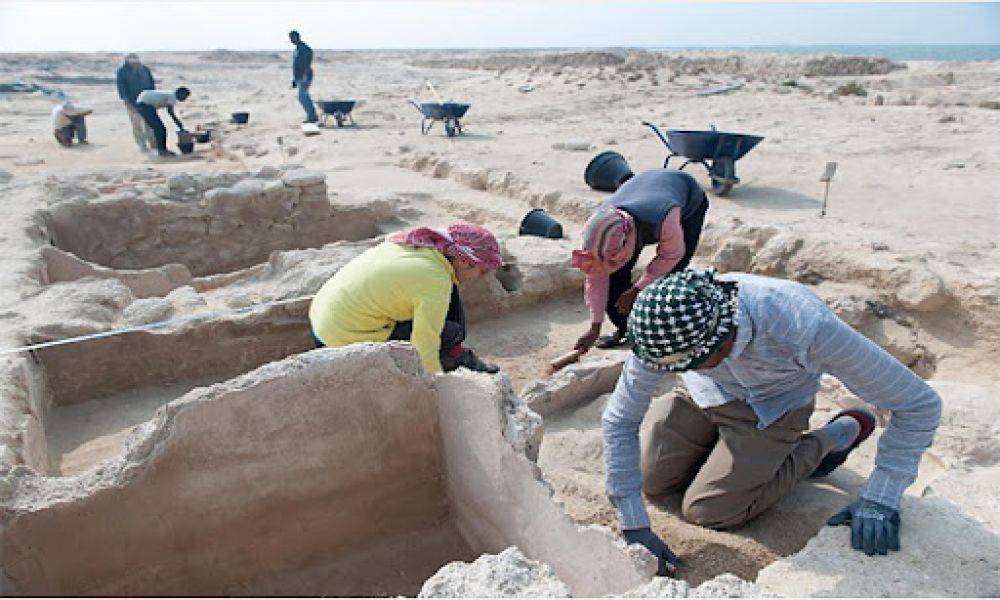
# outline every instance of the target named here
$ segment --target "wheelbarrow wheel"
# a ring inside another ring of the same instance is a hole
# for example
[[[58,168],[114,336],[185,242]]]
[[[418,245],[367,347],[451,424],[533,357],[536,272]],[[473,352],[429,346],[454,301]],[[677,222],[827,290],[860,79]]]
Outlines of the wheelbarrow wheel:
[[[448,137],[454,137],[456,133],[456,128],[454,124],[450,121],[446,121],[445,125],[446,133]]]
[[[344,122],[344,118],[342,114],[338,113],[334,115],[337,126],[338,127],[342,127]]]
[[[726,196],[732,189],[735,178],[735,163],[732,158],[726,157],[719,157],[712,162],[709,172],[712,182],[712,190],[715,195],[720,196]]]

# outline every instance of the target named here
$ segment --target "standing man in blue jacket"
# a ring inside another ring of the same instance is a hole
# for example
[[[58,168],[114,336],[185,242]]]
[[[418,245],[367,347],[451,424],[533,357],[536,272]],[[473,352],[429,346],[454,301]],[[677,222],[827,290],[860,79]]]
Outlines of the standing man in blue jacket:
[[[301,40],[299,32],[294,30],[289,33],[289,38],[295,48],[293,55],[293,73],[292,88],[298,88],[298,99],[306,113],[306,119],[303,123],[317,123],[318,119],[313,102],[309,94],[309,89],[312,83],[313,71],[311,66],[313,55],[311,48]]]
[[[125,61],[118,69],[116,75],[118,93],[126,108],[131,125],[134,139],[141,152],[150,152],[156,149],[153,135],[137,107],[137,97],[142,91],[155,89],[154,79],[150,69],[143,64],[135,53],[130,53],[125,56]]]
[[[658,558],[661,575],[683,564],[651,527],[642,496],[682,492],[681,516],[689,522],[713,529],[736,529],[767,510],[802,479],[824,477],[838,468],[876,426],[876,416],[862,407],[843,410],[821,428],[808,430],[822,373],[834,376],[858,397],[893,414],[878,443],[874,469],[859,497],[827,521],[831,525],[851,525],[851,546],[872,556],[900,549],[900,504],[904,489],[914,482],[921,456],[931,444],[940,420],[941,400],[934,390],[899,361],[844,323],[815,293],[799,283],[739,273],[716,276],[713,271],[684,270],[659,279],[639,292],[627,324],[627,339],[632,351],[602,417],[608,492],[627,542],[642,544]],[[682,373],[668,405],[652,413],[650,434],[641,445],[639,431],[657,385],[667,372]]]

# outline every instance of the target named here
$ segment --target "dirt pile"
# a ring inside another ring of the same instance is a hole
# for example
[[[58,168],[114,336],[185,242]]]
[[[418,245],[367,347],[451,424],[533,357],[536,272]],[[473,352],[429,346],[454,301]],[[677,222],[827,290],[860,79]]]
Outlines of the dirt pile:
[[[719,75],[740,76],[747,80],[777,81],[798,77],[885,75],[895,70],[905,69],[906,65],[884,58],[872,57],[828,56],[812,57],[696,51],[594,51],[551,54],[499,55],[485,57],[459,58],[417,62],[421,66],[441,68],[477,69],[504,72],[511,70],[526,70],[535,73],[543,72],[560,73],[566,69],[596,70],[610,68],[620,73],[643,71],[667,71],[673,75]]]

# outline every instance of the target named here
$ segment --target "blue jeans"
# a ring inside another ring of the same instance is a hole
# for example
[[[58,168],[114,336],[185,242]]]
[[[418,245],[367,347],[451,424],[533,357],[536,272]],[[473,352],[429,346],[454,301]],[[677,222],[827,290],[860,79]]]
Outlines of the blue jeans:
[[[312,82],[311,78],[309,79],[304,79],[296,80],[299,101],[306,113],[307,118],[310,122],[314,122],[318,120],[314,105],[309,94],[309,88]]]

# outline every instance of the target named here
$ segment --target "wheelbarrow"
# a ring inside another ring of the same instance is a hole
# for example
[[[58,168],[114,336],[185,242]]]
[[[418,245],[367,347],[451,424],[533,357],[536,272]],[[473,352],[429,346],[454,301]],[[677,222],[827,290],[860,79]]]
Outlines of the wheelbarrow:
[[[356,100],[333,100],[329,101],[317,101],[322,113],[320,119],[322,124],[326,125],[328,117],[333,117],[338,127],[342,127],[345,123],[349,121],[350,125],[356,125],[351,114],[351,112],[356,104]]]
[[[701,163],[707,170],[712,182],[712,192],[719,196],[726,196],[735,184],[739,183],[739,179],[736,175],[735,163],[765,138],[761,136],[718,131],[713,124],[710,130],[690,130],[668,129],[665,136],[655,124],[643,120],[642,124],[653,130],[670,152],[664,162],[664,168],[668,167],[671,158],[678,156],[688,159],[680,166],[681,171],[692,162]]]
[[[421,124],[422,135],[428,133],[435,121],[443,121],[447,136],[452,137],[463,132],[460,120],[466,113],[471,105],[466,103],[447,102],[443,103],[418,103],[411,99],[407,100],[416,107],[423,117]]]

